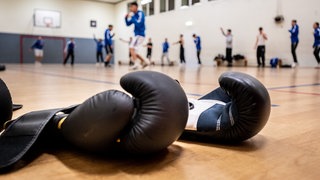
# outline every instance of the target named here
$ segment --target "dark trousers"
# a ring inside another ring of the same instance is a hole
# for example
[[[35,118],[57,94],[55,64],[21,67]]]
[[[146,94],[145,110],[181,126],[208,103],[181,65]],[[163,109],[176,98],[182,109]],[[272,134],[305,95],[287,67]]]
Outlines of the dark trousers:
[[[226,59],[228,62],[228,64],[232,64],[232,48],[226,48]]]
[[[197,51],[198,64],[201,64],[200,53],[201,55],[201,50],[197,50]]]
[[[96,56],[97,63],[101,62],[99,61],[104,62],[103,56],[102,52],[97,52],[96,55]]]
[[[294,62],[297,63],[298,63],[296,52],[296,50],[298,46],[298,42],[294,42],[296,43],[292,43],[291,46],[291,51],[293,58]]]
[[[320,63],[320,54],[319,56],[320,50],[320,46],[316,46],[315,48],[314,46],[314,55],[318,63],[319,65]]]
[[[185,58],[184,52],[184,48],[180,48],[180,62],[182,63],[186,63]]]
[[[258,46],[257,49],[257,62],[259,66],[262,64],[262,66],[265,66],[265,53],[266,49],[265,46]]]
[[[68,51],[67,55],[64,61],[64,64],[66,64],[69,58],[70,56],[71,58],[71,65],[75,64],[74,63],[74,51]]]

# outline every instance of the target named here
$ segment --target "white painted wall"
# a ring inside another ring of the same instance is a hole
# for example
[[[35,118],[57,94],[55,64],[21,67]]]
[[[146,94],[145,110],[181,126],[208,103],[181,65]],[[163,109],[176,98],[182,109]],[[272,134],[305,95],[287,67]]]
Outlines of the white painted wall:
[[[0,0],[0,32],[27,34],[58,36],[91,38],[94,32],[98,37],[103,37],[104,31],[108,24],[114,23],[115,18],[114,5],[104,3],[81,0]],[[33,17],[34,9],[40,9],[60,11],[62,18],[62,25],[60,29],[54,29],[37,27],[33,27]],[[98,25],[96,29],[89,26],[91,20],[97,20]]]
[[[197,32],[202,38],[202,44],[203,48],[202,57],[204,64],[213,64],[212,59],[219,53],[225,53],[225,38],[221,34],[219,27],[230,28],[233,30],[234,38],[234,53],[240,53],[246,55],[249,60],[249,64],[256,65],[254,45],[259,26],[263,26],[269,37],[267,44],[267,58],[276,57],[280,57],[286,59],[286,63],[291,63],[290,41],[288,29],[290,29],[291,19],[297,19],[300,26],[300,43],[297,51],[301,66],[315,66],[316,62],[312,53],[313,34],[312,24],[316,21],[320,21],[320,0],[218,0],[209,2],[206,0],[202,0],[200,5],[194,6],[184,10],[180,9],[181,0],[176,0],[176,10],[159,14],[159,1],[155,0],[155,15],[146,18],[147,32],[147,37],[152,37],[154,41],[154,59],[159,60],[161,55],[161,43],[165,37],[168,37],[170,42],[177,41],[180,33],[185,33],[187,62],[192,64],[196,63],[194,44],[190,35]],[[116,5],[115,10],[116,17],[115,24],[118,37],[127,38],[132,35],[132,28],[126,28],[123,20],[127,7],[128,1]],[[128,50],[126,44],[116,43],[116,59],[127,59]],[[281,12],[285,18],[283,25],[278,25],[274,23],[274,18],[277,14],[277,10]],[[179,46],[171,47],[170,52],[172,58],[178,61],[178,57]],[[184,26],[186,21],[193,21],[194,26],[190,27]],[[141,52],[145,55],[145,49]]]
[[[320,0],[314,0],[219,0],[208,2],[208,0],[202,0],[200,5],[194,6],[184,10],[180,9],[181,0],[176,0],[176,10],[159,14],[159,0],[155,0],[155,15],[146,18],[147,32],[147,37],[152,37],[154,44],[154,51],[153,58],[159,62],[161,54],[161,44],[165,37],[169,38],[169,42],[177,41],[180,33],[185,34],[186,46],[186,59],[189,64],[196,64],[195,49],[191,36],[192,33],[198,33],[202,38],[202,44],[203,48],[202,55],[203,63],[212,65],[214,56],[225,51],[225,39],[221,34],[219,27],[230,28],[233,30],[234,38],[234,53],[241,53],[247,56],[250,64],[254,65],[256,63],[254,45],[258,27],[263,26],[270,39],[267,43],[267,55],[268,59],[276,56],[286,59],[287,63],[291,63],[290,42],[288,30],[290,26],[291,19],[297,19],[301,29],[300,36],[300,43],[297,51],[301,66],[315,66],[316,62],[313,56],[311,47],[313,42],[312,29],[313,22],[320,21]],[[103,37],[104,31],[108,24],[115,24],[115,43],[116,60],[128,60],[128,45],[119,41],[120,37],[126,39],[133,35],[132,27],[126,27],[124,21],[124,17],[127,12],[127,1],[114,5],[97,2],[81,0],[0,0],[0,32],[16,33],[42,35],[91,38],[94,32],[99,37]],[[62,17],[62,29],[57,29],[37,28],[33,26],[33,13],[35,8],[61,11]],[[278,1],[282,4],[280,9],[286,20],[282,25],[276,25],[273,19],[277,13]],[[179,45],[170,47],[170,54],[171,58],[178,61]],[[89,21],[93,19],[98,21],[98,28],[93,28],[89,27]],[[185,27],[185,21],[192,21],[194,25],[191,27]],[[146,48],[141,50],[142,55],[146,53]]]

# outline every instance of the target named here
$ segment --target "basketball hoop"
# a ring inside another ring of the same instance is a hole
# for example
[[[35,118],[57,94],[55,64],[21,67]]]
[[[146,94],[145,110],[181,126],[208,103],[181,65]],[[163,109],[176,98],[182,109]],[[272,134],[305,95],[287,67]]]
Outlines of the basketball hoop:
[[[44,17],[43,20],[44,23],[47,28],[51,28],[52,27],[53,19],[50,17]]]

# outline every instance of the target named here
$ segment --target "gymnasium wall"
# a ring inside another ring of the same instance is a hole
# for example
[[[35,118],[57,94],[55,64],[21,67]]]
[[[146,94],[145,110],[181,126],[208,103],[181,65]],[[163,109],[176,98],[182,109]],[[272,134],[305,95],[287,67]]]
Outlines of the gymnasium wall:
[[[97,36],[102,37],[105,29],[108,24],[114,23],[114,5],[105,3],[81,0],[0,0],[0,32],[23,34],[41,35],[70,37],[91,38],[93,34],[97,34]],[[61,12],[61,28],[56,29],[36,27],[33,26],[33,17],[34,9],[39,9],[59,11]],[[97,20],[97,28],[90,28],[90,20]],[[8,23],[2,23],[4,22],[10,22]]]
[[[95,44],[91,37],[95,34],[99,38],[103,38],[106,27],[110,24],[114,23],[114,5],[105,3],[81,0],[0,0],[0,63],[19,63],[22,59],[24,63],[29,63],[34,62],[33,52],[28,51],[35,38],[24,38],[23,41],[19,41],[21,36],[36,36],[40,35],[45,36],[45,41],[46,45],[45,50],[44,63],[61,63],[63,59],[63,44],[61,39],[67,40],[70,37],[75,37],[77,47],[75,51],[76,59],[77,63],[95,63]],[[34,9],[39,9],[60,11],[61,15],[61,28],[53,28],[33,27],[33,19]],[[90,20],[97,20],[97,28],[91,28],[90,26]]]
[[[31,35],[26,35],[7,33],[0,33],[0,63],[34,63],[34,53],[29,49],[37,38],[37,36]],[[66,43],[69,39],[68,38],[51,36],[43,36],[45,43],[44,56],[43,63],[62,63],[64,58],[64,50]],[[75,38],[76,45],[75,54],[75,63],[96,63],[96,43],[90,38]]]
[[[297,51],[301,66],[316,66],[316,61],[312,55],[313,33],[312,25],[316,21],[320,21],[320,0],[310,0],[306,1],[302,0],[218,0],[214,1],[202,0],[200,5],[193,6],[187,9],[180,9],[181,0],[176,0],[176,6],[174,11],[159,14],[159,1],[155,1],[155,15],[146,18],[147,30],[147,36],[153,38],[154,42],[154,52],[153,56],[155,60],[159,60],[161,55],[161,43],[165,37],[168,37],[170,42],[177,41],[180,33],[185,34],[186,48],[186,58],[189,63],[196,64],[195,51],[191,36],[192,33],[198,33],[202,38],[202,47],[203,45],[202,58],[204,64],[213,64],[212,59],[219,53],[225,53],[225,37],[221,35],[220,27],[233,29],[234,39],[234,48],[233,53],[240,53],[246,55],[251,65],[256,65],[255,51],[254,46],[259,26],[263,26],[269,38],[267,45],[267,58],[276,57],[280,57],[285,59],[285,63],[291,63],[290,40],[288,30],[291,26],[291,19],[297,19],[300,26],[300,43]],[[127,9],[127,5],[128,1],[117,4],[115,9],[117,33],[118,37],[127,38],[133,34],[131,28],[126,28],[123,19]],[[116,48],[117,55],[116,59],[123,59],[127,58],[127,47],[119,42]],[[178,60],[178,56],[179,46],[174,46],[170,48],[170,55],[174,60]],[[274,23],[274,18],[279,13],[284,14],[285,22],[280,25]],[[194,26],[186,27],[185,21],[192,21]],[[141,52],[145,55],[145,49]]]

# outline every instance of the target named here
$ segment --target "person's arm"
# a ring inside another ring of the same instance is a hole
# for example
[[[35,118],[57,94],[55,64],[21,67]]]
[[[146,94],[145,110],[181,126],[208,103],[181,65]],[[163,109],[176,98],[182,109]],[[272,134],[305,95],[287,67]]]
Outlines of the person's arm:
[[[140,10],[138,13],[138,17],[136,18],[135,16],[131,17],[131,22],[135,24],[136,26],[140,26],[139,25],[144,23],[144,19],[145,19],[144,15]]]
[[[125,43],[129,43],[130,41],[125,40],[121,38],[119,38],[119,40]]]
[[[127,26],[130,26],[133,22],[132,21],[132,17],[129,21],[129,16],[130,18],[129,12],[125,17],[125,21]]]
[[[94,40],[97,44],[98,42],[98,40],[97,40],[95,35],[93,35]]]
[[[223,36],[227,36],[226,35],[222,27],[220,29],[223,35]]]
[[[264,32],[263,35],[264,40],[268,40],[268,38],[266,34]]]

